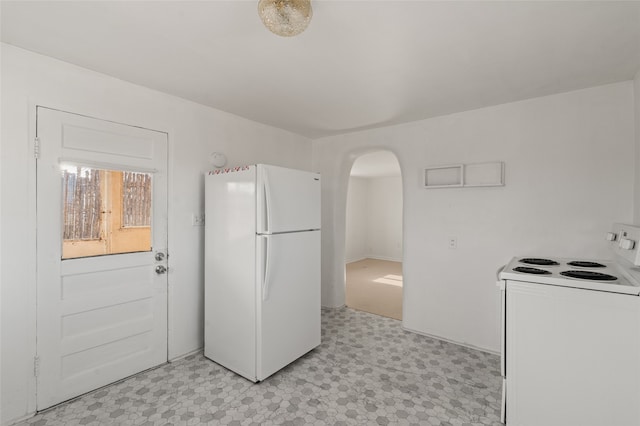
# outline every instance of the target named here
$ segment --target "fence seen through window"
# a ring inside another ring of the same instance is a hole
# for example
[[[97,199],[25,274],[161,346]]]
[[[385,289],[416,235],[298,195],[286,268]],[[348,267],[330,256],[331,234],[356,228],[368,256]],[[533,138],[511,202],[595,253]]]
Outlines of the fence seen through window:
[[[146,251],[151,250],[152,196],[152,175],[148,173],[97,169],[80,166],[62,166],[63,226],[62,232],[63,242],[62,258],[66,259],[99,255]]]

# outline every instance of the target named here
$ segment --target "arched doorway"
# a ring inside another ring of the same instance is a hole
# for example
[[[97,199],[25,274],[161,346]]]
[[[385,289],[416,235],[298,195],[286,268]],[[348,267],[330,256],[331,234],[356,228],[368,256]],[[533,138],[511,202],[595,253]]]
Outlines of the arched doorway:
[[[345,297],[347,306],[355,309],[402,320],[402,230],[403,202],[401,170],[396,156],[390,151],[377,151],[361,155],[356,159],[352,166],[349,178],[346,208],[345,249]]]

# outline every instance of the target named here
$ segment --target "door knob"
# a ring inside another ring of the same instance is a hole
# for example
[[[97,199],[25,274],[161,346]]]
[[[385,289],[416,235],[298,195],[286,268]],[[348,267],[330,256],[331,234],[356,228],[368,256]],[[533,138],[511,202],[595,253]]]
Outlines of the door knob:
[[[157,252],[155,255],[155,259],[156,261],[160,261],[164,260],[165,256],[166,255],[162,252]]]
[[[167,272],[167,268],[166,267],[162,265],[158,265],[155,269],[155,272],[158,274],[163,274]]]

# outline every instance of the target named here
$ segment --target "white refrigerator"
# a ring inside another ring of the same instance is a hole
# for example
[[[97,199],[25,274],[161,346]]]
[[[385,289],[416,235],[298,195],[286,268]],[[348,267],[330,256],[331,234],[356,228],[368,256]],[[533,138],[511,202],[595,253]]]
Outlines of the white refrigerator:
[[[320,294],[320,174],[261,164],[214,171],[205,176],[205,353],[206,357],[254,382],[263,380],[319,345],[321,329]]]

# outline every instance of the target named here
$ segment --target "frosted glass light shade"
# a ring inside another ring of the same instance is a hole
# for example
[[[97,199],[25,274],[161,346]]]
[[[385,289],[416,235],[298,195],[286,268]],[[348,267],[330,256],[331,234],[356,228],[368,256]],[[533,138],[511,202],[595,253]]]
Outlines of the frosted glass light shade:
[[[259,0],[258,5],[258,13],[265,26],[272,32],[280,36],[288,37],[297,35],[303,32],[309,25],[312,15],[312,10],[310,0]]]

